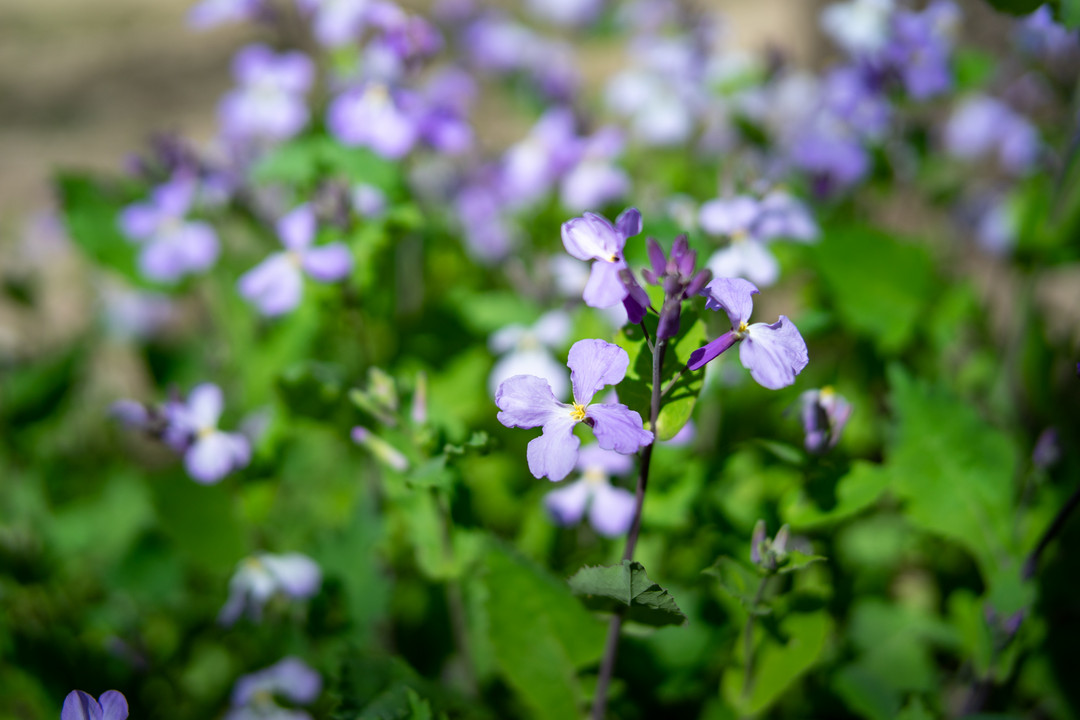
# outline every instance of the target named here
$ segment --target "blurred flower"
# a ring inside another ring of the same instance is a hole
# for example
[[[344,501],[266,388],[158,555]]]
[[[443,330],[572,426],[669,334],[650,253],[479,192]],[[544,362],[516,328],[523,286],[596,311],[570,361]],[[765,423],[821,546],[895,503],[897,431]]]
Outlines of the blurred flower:
[[[544,112],[526,137],[506,150],[499,166],[499,182],[501,186],[501,195],[514,207],[523,207],[534,203],[544,197],[561,177],[577,162],[581,154],[581,141],[576,132],[574,114],[569,108],[555,107]]]
[[[314,596],[318,591],[322,578],[319,566],[308,556],[298,553],[278,554],[258,553],[241,561],[229,584],[229,596],[218,616],[218,622],[227,626],[234,624],[245,612],[255,622],[260,620],[263,607],[276,593],[299,600]]]
[[[573,404],[557,402],[547,381],[534,376],[518,375],[503,382],[496,395],[499,422],[508,427],[533,428],[542,426],[543,434],[529,442],[527,456],[529,468],[534,477],[557,481],[566,477],[577,462],[580,440],[572,433],[576,424],[583,421],[591,427],[601,448],[629,455],[652,442],[654,434],[644,429],[640,415],[621,404],[591,404],[595,394],[605,386],[618,384],[624,377],[630,361],[626,351],[616,345],[597,339],[577,341],[570,349],[567,364],[570,368],[573,391]]]
[[[61,720],[127,720],[129,713],[128,704],[123,694],[115,690],[108,690],[100,696],[100,702],[85,692],[78,690],[74,690],[66,696],[61,713]]]
[[[333,48],[358,41],[377,2],[373,0],[296,0],[300,11],[311,17],[312,32],[316,40],[324,46]]]
[[[852,406],[844,397],[838,394],[829,385],[818,390],[808,390],[799,397],[802,407],[802,418],[805,434],[805,447],[809,452],[820,453],[835,446],[851,414]]]
[[[998,255],[1006,254],[1015,246],[1020,228],[1020,210],[1015,197],[1007,195],[993,195],[976,202],[978,216],[975,222],[975,238],[980,247],[989,252]]]
[[[601,207],[620,199],[628,192],[631,183],[628,174],[612,162],[622,153],[625,143],[622,132],[612,125],[600,129],[589,138],[582,139],[580,146],[580,156],[577,162],[563,177],[560,186],[560,199],[563,206],[573,211],[582,211],[591,207]]]
[[[387,200],[384,192],[375,186],[361,183],[353,187],[350,194],[351,206],[356,213],[365,218],[376,219],[382,216],[386,210]]]
[[[884,91],[884,83],[877,77],[878,73],[868,66],[843,66],[832,70],[825,75],[822,88],[822,102],[826,112],[843,120],[860,139],[879,140],[886,136],[892,116],[892,108]]]
[[[1051,5],[1047,4],[1040,7],[1021,22],[1016,33],[1017,42],[1023,50],[1046,61],[1053,62],[1071,57],[1075,58],[1080,50],[1080,40],[1075,29],[1071,30],[1054,21]]]
[[[363,85],[346,91],[335,98],[328,107],[326,121],[330,131],[343,145],[367,147],[384,158],[398,159],[409,153],[420,137],[419,97],[411,91],[403,89],[392,89],[383,82],[371,81]]]
[[[580,479],[550,492],[544,497],[544,506],[556,523],[564,526],[578,523],[588,510],[589,523],[602,535],[612,537],[625,534],[634,520],[635,498],[633,493],[625,489],[613,486],[609,476],[625,474],[633,468],[633,461],[629,456],[602,449],[597,445],[588,445],[580,451],[576,466],[583,474]]]
[[[262,0],[204,0],[189,10],[187,17],[188,25],[199,30],[209,29],[223,24],[249,21],[255,19],[264,8]]]
[[[704,202],[699,211],[698,222],[703,231],[712,235],[728,236],[730,244],[712,254],[706,264],[714,277],[742,277],[762,286],[772,285],[779,277],[780,269],[777,261],[755,229],[762,214],[759,201],[749,196],[742,195],[729,198],[719,198]]]
[[[562,26],[578,26],[586,24],[595,19],[603,7],[604,0],[526,0],[527,10],[535,17]]]
[[[175,282],[187,274],[205,271],[216,262],[220,250],[217,234],[207,222],[185,219],[191,208],[196,187],[196,180],[188,175],[176,175],[171,180],[155,189],[149,201],[128,205],[121,212],[118,222],[123,233],[141,245],[138,261],[140,272],[148,279],[161,282]]]
[[[242,434],[222,432],[216,428],[223,408],[223,397],[219,387],[208,382],[197,386],[190,391],[187,401],[173,400],[165,405],[163,413],[168,423],[163,436],[168,444],[183,454],[185,467],[192,479],[204,484],[216,483],[232,471],[245,467],[250,461],[251,450],[249,441]]]
[[[1035,466],[1042,469],[1046,469],[1054,465],[1061,459],[1062,453],[1059,434],[1055,427],[1050,427],[1040,433],[1032,453],[1032,461]]]
[[[789,528],[786,524],[782,526],[773,539],[769,539],[766,535],[766,525],[764,520],[758,520],[754,528],[751,541],[751,561],[756,565],[769,572],[775,571],[783,561],[787,553],[787,545],[789,538]]]
[[[583,301],[591,307],[605,308],[622,302],[626,308],[631,322],[639,322],[644,313],[644,308],[640,306],[640,299],[630,292],[636,284],[629,275],[629,269],[622,254],[627,239],[640,233],[642,228],[641,216],[636,208],[628,208],[619,215],[614,225],[602,216],[589,212],[580,217],[564,222],[561,229],[563,245],[570,255],[580,260],[593,260],[589,280],[583,292]]]
[[[726,311],[731,323],[731,330],[691,354],[687,366],[689,370],[697,370],[741,340],[740,361],[758,383],[769,389],[778,389],[793,384],[796,376],[808,363],[807,347],[798,330],[785,315],[780,315],[778,321],[771,325],[763,323],[747,324],[753,308],[752,296],[760,292],[753,284],[743,279],[718,278],[710,283],[703,292],[707,298],[706,309]]]
[[[551,350],[564,345],[569,335],[571,322],[569,316],[564,312],[555,310],[545,313],[531,328],[518,324],[509,325],[500,329],[489,338],[488,347],[494,354],[504,355],[495,364],[489,376],[489,389],[494,396],[503,381],[515,375],[533,375],[548,381],[554,396],[565,397],[568,387],[564,366],[552,357]]]
[[[842,48],[853,56],[869,56],[874,55],[883,49],[889,34],[889,25],[894,9],[894,0],[848,0],[850,1],[831,4],[822,11],[820,17],[820,24],[824,32]]]
[[[946,151],[954,157],[967,160],[975,160],[995,156],[1003,169],[1012,174],[1021,175],[1030,170],[1037,160],[1041,148],[1037,132],[1032,124],[999,100],[985,95],[975,95],[965,100],[950,116],[944,130],[944,139]]]
[[[920,12],[904,10],[898,11],[893,18],[892,34],[885,55],[888,62],[898,73],[908,94],[916,100],[923,100],[948,91],[952,85],[952,74],[950,64],[952,49],[952,37],[959,20],[959,8],[949,0],[935,0]]]
[[[348,275],[352,266],[352,256],[344,243],[337,242],[317,247],[313,246],[316,235],[316,217],[310,205],[304,203],[277,221],[277,232],[286,250],[273,253],[261,263],[240,277],[237,288],[243,297],[256,305],[261,313],[267,316],[277,316],[295,309],[301,300],[304,273],[319,282],[325,283],[339,281]]]
[[[482,172],[478,178],[465,184],[458,193],[454,201],[454,207],[461,225],[467,248],[472,256],[483,262],[489,263],[501,260],[511,251],[516,238],[516,231],[500,195],[501,190],[491,173]]]
[[[109,335],[124,340],[145,340],[155,335],[162,327],[170,322],[177,314],[170,298],[166,295],[136,290],[108,277],[103,277],[98,286],[98,292],[102,308],[102,315],[105,327]]]
[[[225,137],[233,141],[263,140],[268,141],[280,141],[296,135],[309,121],[309,113],[304,97],[312,85],[315,75],[315,64],[305,55],[297,51],[276,54],[264,45],[251,45],[238,52],[233,61],[233,72],[239,86],[224,96],[219,107],[219,114]]]
[[[226,720],[310,720],[310,715],[303,711],[283,708],[276,702],[275,695],[297,704],[308,704],[317,699],[322,689],[322,682],[318,673],[299,659],[290,656],[267,668],[241,677],[235,684],[231,699],[233,707],[226,716]]]

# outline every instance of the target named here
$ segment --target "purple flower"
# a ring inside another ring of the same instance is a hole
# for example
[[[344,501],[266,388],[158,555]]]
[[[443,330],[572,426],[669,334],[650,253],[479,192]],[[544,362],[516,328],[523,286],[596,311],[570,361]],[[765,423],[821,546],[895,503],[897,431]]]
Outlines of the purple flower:
[[[123,694],[115,690],[109,690],[102,694],[99,701],[83,691],[73,690],[65,699],[61,714],[61,720],[127,720],[129,713],[128,704]]]
[[[187,17],[188,24],[195,29],[204,30],[228,23],[248,21],[256,18],[263,9],[263,0],[204,0],[191,8]]]
[[[618,384],[624,377],[630,361],[626,350],[596,338],[577,341],[570,349],[567,364],[570,368],[573,391],[573,404],[566,404],[556,400],[547,381],[534,376],[518,375],[503,382],[496,394],[499,422],[508,427],[532,428],[543,427],[543,434],[529,442],[527,454],[529,469],[536,478],[547,477],[553,481],[561,480],[569,474],[577,460],[580,441],[573,432],[576,423],[584,422],[591,427],[601,448],[629,455],[652,442],[654,433],[644,430],[640,415],[621,404],[592,404],[593,396],[605,386]]]
[[[315,67],[310,58],[296,51],[279,54],[262,45],[251,45],[238,52],[233,61],[233,72],[240,85],[224,96],[219,107],[219,113],[225,137],[236,140],[257,140],[280,141],[296,135],[309,121],[309,113],[304,98],[314,79]]]
[[[767,286],[775,283],[779,275],[779,264],[763,242],[764,238],[756,230],[763,213],[762,204],[752,197],[741,195],[730,198],[720,198],[708,201],[701,206],[698,221],[703,230],[712,235],[727,235],[731,241],[729,245],[713,254],[706,264],[715,277],[744,277],[759,285]]]
[[[184,455],[185,468],[190,476],[198,482],[205,484],[215,483],[231,472],[245,467],[249,463],[251,451],[249,441],[243,434],[222,432],[216,428],[223,406],[222,392],[218,386],[206,382],[192,389],[186,402],[172,401],[165,406],[164,412],[168,425],[164,432],[165,441]]]
[[[803,202],[783,190],[771,190],[760,200],[757,219],[754,225],[754,234],[758,237],[764,239],[780,238],[805,242],[811,242],[818,239],[819,229],[809,210]]]
[[[951,47],[950,30],[958,21],[959,9],[949,0],[937,0],[920,12],[898,11],[893,18],[892,36],[885,54],[887,61],[899,74],[905,88],[910,96],[917,100],[923,100],[948,91],[953,83],[950,65]]]
[[[141,273],[149,279],[161,282],[175,282],[187,274],[205,271],[216,262],[220,250],[217,236],[213,228],[206,222],[187,220],[186,216],[191,208],[196,188],[195,178],[187,175],[177,175],[168,182],[157,187],[148,202],[136,203],[125,207],[119,218],[120,229],[129,237],[141,245],[138,262]]]
[[[297,0],[297,4],[302,12],[311,15],[312,31],[317,41],[325,47],[339,47],[358,40],[368,22],[374,3],[370,0]]]
[[[279,696],[298,704],[309,704],[318,697],[322,689],[322,682],[318,673],[298,658],[290,656],[267,668],[241,677],[235,684],[231,698],[232,708],[225,720],[254,720],[258,718],[272,718],[276,720],[309,720],[310,716],[306,712],[282,709],[273,698]]]
[[[526,0],[527,8],[532,15],[540,19],[562,26],[580,26],[592,21],[599,13],[603,7],[603,0]]]
[[[689,249],[686,234],[677,237],[673,243],[669,258],[654,238],[649,238],[647,245],[652,268],[643,270],[643,277],[647,283],[663,287],[664,299],[660,312],[655,338],[662,340],[676,336],[679,332],[681,312],[683,301],[697,295],[713,276],[709,269],[698,271],[696,267],[697,253]]]
[[[875,77],[876,73],[871,68],[863,66],[845,66],[832,70],[825,78],[823,88],[823,102],[828,111],[845,120],[847,124],[859,137],[874,140],[880,139],[888,132],[892,111],[891,106],[884,92],[883,83]]]
[[[322,579],[320,568],[311,558],[299,553],[277,555],[266,553],[259,553],[241,561],[229,584],[229,596],[218,616],[218,622],[225,626],[233,625],[245,611],[255,622],[260,619],[262,610],[267,601],[276,594],[298,599],[309,598],[317,593]]]
[[[499,261],[509,253],[515,243],[516,233],[506,208],[500,197],[500,188],[489,178],[483,177],[464,186],[455,198],[454,205],[463,233],[467,248],[474,257],[483,262],[487,263]]]
[[[614,225],[604,217],[591,212],[563,223],[561,230],[563,245],[570,255],[581,260],[594,260],[589,279],[583,293],[583,301],[591,307],[606,308],[621,302],[625,305],[631,322],[639,322],[644,314],[641,299],[633,289],[638,288],[623,257],[623,250],[627,239],[640,233],[642,228],[641,216],[637,208],[628,208],[619,215]]]
[[[609,126],[600,129],[591,137],[583,141],[580,160],[563,178],[560,185],[560,199],[563,205],[572,211],[582,211],[590,207],[600,207],[623,197],[630,187],[630,180],[625,170],[615,165],[614,161],[622,152],[625,142],[622,132],[614,127]]]
[[[392,89],[384,83],[372,81],[363,86],[346,91],[332,101],[327,111],[327,124],[331,133],[345,145],[368,147],[376,153],[390,159],[398,159],[410,152],[420,136],[418,97],[410,91]]]
[[[996,154],[999,163],[1008,172],[1019,175],[1029,171],[1038,158],[1040,147],[1037,131],[1027,120],[1000,101],[989,96],[977,95],[966,100],[953,112],[946,125],[944,133],[945,146],[948,153],[955,157],[973,161]]]
[[[821,12],[820,21],[823,30],[839,45],[850,54],[859,57],[873,56],[883,49],[887,41],[889,33],[889,25],[894,9],[894,0],[849,0],[848,2],[831,4]]]
[[[589,445],[581,450],[576,467],[583,473],[581,479],[550,492],[544,497],[544,506],[556,523],[564,526],[578,523],[588,510],[589,523],[602,535],[612,537],[625,534],[634,520],[635,496],[630,491],[612,485],[608,476],[625,474],[633,468],[631,457],[608,450],[601,449],[598,445]]]
[[[791,162],[810,176],[817,196],[827,196],[851,187],[860,181],[870,170],[870,159],[867,151],[852,130],[843,122],[829,113],[825,113],[796,135],[790,150]]]
[[[1032,452],[1032,461],[1035,467],[1042,469],[1047,469],[1057,463],[1062,458],[1062,449],[1058,430],[1054,427],[1048,427],[1039,436]]]
[[[805,447],[809,452],[820,453],[835,446],[851,414],[852,407],[846,399],[827,386],[817,390],[810,390],[803,393],[800,398],[802,406],[802,418],[805,434]]]
[[[241,295],[256,305],[265,316],[277,316],[293,310],[301,300],[304,273],[319,282],[335,282],[347,276],[352,266],[352,258],[347,247],[341,241],[314,248],[316,232],[316,218],[310,205],[304,203],[279,220],[277,227],[278,234],[286,250],[274,253],[239,279],[238,288]]]
[[[778,321],[771,325],[763,323],[747,324],[753,308],[752,296],[760,291],[751,282],[737,278],[719,278],[712,281],[702,293],[708,297],[706,308],[726,312],[731,323],[731,330],[692,353],[687,366],[689,370],[697,370],[740,341],[740,361],[758,383],[769,389],[779,389],[794,383],[796,375],[808,364],[807,347],[798,330],[785,315],[780,315]]]
[[[554,185],[580,158],[583,145],[576,132],[574,116],[570,109],[557,107],[549,110],[538,120],[526,138],[510,147],[503,156],[500,166],[501,195],[517,207],[526,206],[542,198]]]

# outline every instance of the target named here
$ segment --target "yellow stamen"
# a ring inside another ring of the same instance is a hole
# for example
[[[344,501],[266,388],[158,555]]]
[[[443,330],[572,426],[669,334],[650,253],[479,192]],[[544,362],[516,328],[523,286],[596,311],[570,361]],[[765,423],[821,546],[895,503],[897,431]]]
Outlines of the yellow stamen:
[[[574,402],[569,416],[576,422],[581,422],[585,420],[586,414],[586,406]]]

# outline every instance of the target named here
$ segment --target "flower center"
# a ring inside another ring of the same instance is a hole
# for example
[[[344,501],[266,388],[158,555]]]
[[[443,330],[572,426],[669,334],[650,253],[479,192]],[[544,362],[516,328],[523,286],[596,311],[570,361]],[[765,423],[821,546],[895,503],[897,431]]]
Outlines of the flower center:
[[[747,335],[749,331],[749,327],[746,321],[740,321],[739,325],[735,333],[735,334],[740,340]]]
[[[201,428],[196,432],[196,436],[199,440],[207,437],[211,435],[216,431],[216,427],[207,426]]]
[[[586,416],[586,406],[575,402],[570,412],[570,417],[576,422],[581,422],[585,420]]]

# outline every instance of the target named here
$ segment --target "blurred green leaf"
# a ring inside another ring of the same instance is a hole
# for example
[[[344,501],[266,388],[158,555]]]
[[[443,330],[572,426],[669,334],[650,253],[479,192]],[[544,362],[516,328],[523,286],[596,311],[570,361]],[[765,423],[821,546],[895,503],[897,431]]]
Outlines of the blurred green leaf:
[[[176,474],[153,483],[154,498],[161,529],[173,540],[179,553],[202,569],[223,573],[229,572],[238,561],[251,552],[230,496],[223,484],[203,486]]]
[[[491,644],[501,673],[537,718],[555,720],[580,717],[584,695],[575,671],[598,661],[601,655],[606,628],[575,599],[566,585],[544,571],[494,545],[487,556],[487,572],[484,579],[487,589],[486,603]]]
[[[344,382],[341,369],[333,364],[305,360],[291,365],[281,372],[277,380],[277,388],[284,405],[294,414],[300,416],[321,419],[331,416],[337,411],[344,393]]]
[[[675,600],[666,590],[650,579],[641,563],[624,560],[619,566],[583,567],[569,579],[570,588],[592,610],[612,613],[625,612],[626,619],[652,626],[681,625],[686,623],[687,617],[679,608]]]
[[[88,174],[72,172],[65,172],[56,176],[55,185],[63,218],[69,235],[89,258],[102,267],[115,271],[136,285],[143,286],[147,284],[137,270],[137,246],[126,238],[119,229],[118,218],[123,207],[134,200],[132,192],[105,183]]]
[[[720,556],[711,567],[702,572],[717,578],[726,592],[739,601],[749,613],[761,615],[770,613],[769,609],[761,605],[757,595],[764,579],[762,575],[757,569],[753,569],[727,556]]]
[[[1026,15],[1032,13],[1045,3],[1045,0],[986,0],[991,6],[1000,11],[1013,15]]]
[[[754,662],[754,673],[749,695],[743,695],[744,667],[732,667],[724,673],[721,685],[722,696],[743,716],[760,714],[771,705],[816,663],[824,649],[831,625],[830,618],[825,611],[810,613],[792,613],[779,623],[781,641],[760,628],[761,622],[755,625],[757,641]]]
[[[817,269],[842,321],[852,330],[871,339],[882,353],[890,354],[899,351],[909,343],[933,296],[936,281],[930,256],[925,248],[913,242],[900,239],[876,229],[865,227],[838,227],[824,230],[822,242],[808,248],[808,252],[815,258]]]
[[[794,530],[804,530],[828,526],[851,517],[873,505],[889,486],[890,476],[877,465],[857,459],[852,465],[850,471],[839,480],[835,488],[836,502],[832,508],[824,511],[814,507],[800,487],[786,496],[781,510],[784,522],[791,525]]]
[[[797,550],[792,550],[787,552],[784,556],[783,564],[779,566],[778,573],[783,574],[799,571],[817,562],[823,562],[827,560],[825,556],[805,554]]]
[[[661,377],[661,388],[667,388],[678,375],[678,379],[663,398],[655,432],[659,441],[669,440],[677,434],[689,420],[703,383],[704,373],[686,371],[686,365],[692,352],[706,344],[706,332],[704,324],[695,312],[683,311],[679,335],[668,340],[668,347]],[[651,409],[652,379],[652,355],[640,326],[626,325],[614,341],[629,353],[630,362],[626,377],[617,387],[619,400],[640,414],[647,427]],[[657,319],[650,315],[644,319],[651,337],[655,337]]]

